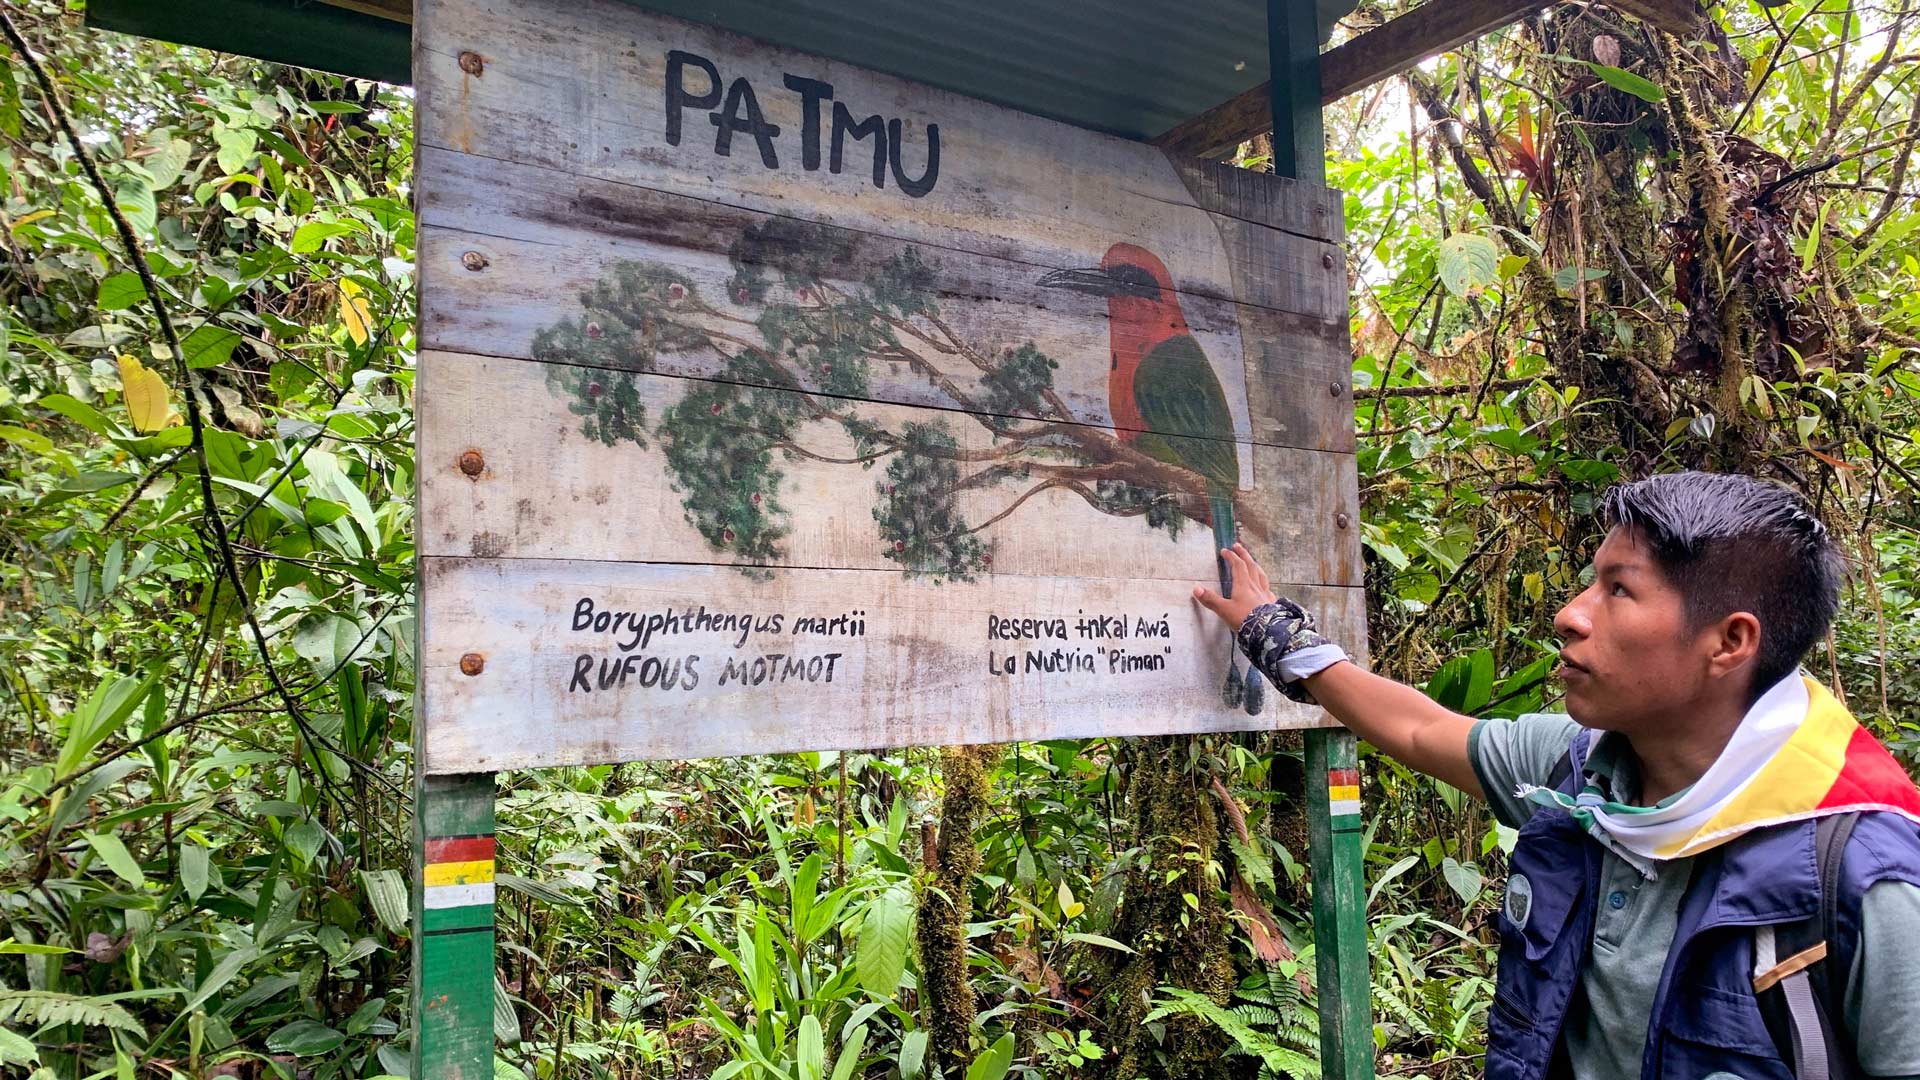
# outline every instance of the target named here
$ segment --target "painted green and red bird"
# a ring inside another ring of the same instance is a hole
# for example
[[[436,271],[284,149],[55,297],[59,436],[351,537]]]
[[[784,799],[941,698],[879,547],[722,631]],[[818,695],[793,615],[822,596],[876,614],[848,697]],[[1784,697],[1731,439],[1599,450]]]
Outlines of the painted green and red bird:
[[[1107,300],[1110,319],[1111,362],[1108,384],[1109,408],[1117,438],[1155,459],[1195,472],[1206,481],[1209,514],[1216,548],[1230,547],[1236,536],[1232,502],[1241,480],[1233,419],[1223,385],[1185,320],[1171,277],[1161,260],[1146,248],[1124,242],[1111,245],[1097,268],[1054,271],[1041,278],[1040,284],[1102,296]],[[1264,707],[1264,688],[1258,670],[1249,666],[1243,683],[1236,648],[1232,650],[1223,699],[1255,715]],[[1217,560],[1222,595],[1231,595],[1232,581],[1224,560]]]

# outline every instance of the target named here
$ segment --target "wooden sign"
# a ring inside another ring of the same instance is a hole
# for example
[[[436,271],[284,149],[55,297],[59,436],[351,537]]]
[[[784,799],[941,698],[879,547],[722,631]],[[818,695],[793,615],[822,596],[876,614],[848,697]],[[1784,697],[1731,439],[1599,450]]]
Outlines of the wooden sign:
[[[1225,631],[1189,598],[1193,585],[1214,582],[1217,541],[1235,536],[1351,650],[1364,650],[1340,200],[1326,189],[1168,157],[1156,149],[602,0],[419,0],[416,25],[420,292],[418,399],[422,768],[431,773],[761,752],[1321,725],[1322,715],[1255,686]]]

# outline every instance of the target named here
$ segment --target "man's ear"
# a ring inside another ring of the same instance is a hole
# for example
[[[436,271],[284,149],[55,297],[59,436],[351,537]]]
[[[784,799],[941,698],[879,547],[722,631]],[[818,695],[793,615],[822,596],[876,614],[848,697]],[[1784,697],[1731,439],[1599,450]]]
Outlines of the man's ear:
[[[1715,677],[1733,675],[1749,665],[1757,656],[1761,638],[1761,626],[1758,618],[1749,612],[1739,611],[1724,617],[1707,629],[1709,651],[1708,658],[1708,672]]]

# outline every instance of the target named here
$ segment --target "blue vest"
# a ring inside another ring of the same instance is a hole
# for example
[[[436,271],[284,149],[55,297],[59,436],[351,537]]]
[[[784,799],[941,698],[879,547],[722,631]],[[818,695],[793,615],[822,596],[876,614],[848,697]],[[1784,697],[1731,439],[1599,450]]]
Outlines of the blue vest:
[[[1720,1071],[1748,1080],[1794,1080],[1790,1064],[1782,1060],[1753,991],[1753,927],[1798,922],[1818,913],[1820,885],[1815,865],[1815,823],[1810,821],[1757,830],[1694,858],[1674,938],[1649,1021],[1641,1080],[1698,1080]],[[1602,848],[1562,810],[1541,807],[1522,828],[1510,864],[1508,892],[1497,921],[1501,938],[1495,1003],[1489,1014],[1487,1080],[1539,1080],[1571,1076],[1562,1032],[1590,954],[1601,878]],[[1859,935],[1861,902],[1869,886],[1884,879],[1920,884],[1920,827],[1895,813],[1865,813],[1858,821],[1842,861],[1838,892],[1837,933],[1824,964],[1842,980],[1851,970]],[[1590,733],[1582,731],[1570,749],[1573,769],[1560,788],[1572,795],[1580,789]]]

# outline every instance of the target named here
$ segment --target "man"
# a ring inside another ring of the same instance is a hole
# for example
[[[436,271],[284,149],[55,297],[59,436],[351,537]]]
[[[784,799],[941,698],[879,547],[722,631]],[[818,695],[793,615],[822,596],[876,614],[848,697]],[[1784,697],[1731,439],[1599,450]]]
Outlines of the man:
[[[1609,531],[1594,560],[1592,582],[1556,615],[1568,714],[1479,721],[1443,709],[1417,690],[1361,670],[1313,630],[1312,618],[1272,592],[1267,577],[1240,544],[1226,552],[1236,585],[1231,599],[1200,588],[1194,597],[1236,629],[1241,648],[1288,696],[1312,700],[1388,755],[1489,802],[1497,820],[1520,831],[1498,924],[1501,946],[1486,1065],[1489,1080],[1704,1080],[1920,1076],[1920,793],[1895,761],[1824,688],[1797,670],[1836,613],[1842,564],[1826,531],[1795,494],[1751,478],[1682,472],[1616,487],[1602,503]]]

